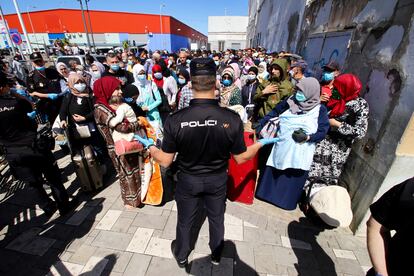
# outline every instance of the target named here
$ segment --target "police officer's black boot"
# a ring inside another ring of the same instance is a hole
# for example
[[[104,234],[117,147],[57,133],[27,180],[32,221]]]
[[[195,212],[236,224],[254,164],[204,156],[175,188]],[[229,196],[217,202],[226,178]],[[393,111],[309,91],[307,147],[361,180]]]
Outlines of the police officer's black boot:
[[[173,255],[176,260],[179,267],[182,268],[186,267],[186,266],[188,263],[188,258],[187,258],[183,260],[179,260],[176,255],[175,250],[176,244],[176,240],[173,240],[171,243],[171,250]]]
[[[211,257],[211,263],[214,265],[219,265],[221,258],[224,247],[224,241],[212,252]]]

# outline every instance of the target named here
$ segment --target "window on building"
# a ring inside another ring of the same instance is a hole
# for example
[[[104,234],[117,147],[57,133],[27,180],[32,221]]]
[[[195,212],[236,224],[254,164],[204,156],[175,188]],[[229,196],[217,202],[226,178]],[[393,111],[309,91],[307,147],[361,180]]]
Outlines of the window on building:
[[[241,48],[241,43],[231,43],[231,49],[236,49],[237,50]]]
[[[220,51],[224,51],[224,45],[225,41],[219,41],[218,44],[218,50]]]

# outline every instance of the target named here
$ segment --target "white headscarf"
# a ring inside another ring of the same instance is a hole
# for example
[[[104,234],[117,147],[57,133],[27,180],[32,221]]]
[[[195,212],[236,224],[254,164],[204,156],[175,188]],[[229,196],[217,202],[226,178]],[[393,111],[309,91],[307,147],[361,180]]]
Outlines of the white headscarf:
[[[135,64],[133,67],[133,73],[134,81],[137,83],[139,83],[138,75],[143,69],[145,72],[145,69],[143,65],[139,64]]]

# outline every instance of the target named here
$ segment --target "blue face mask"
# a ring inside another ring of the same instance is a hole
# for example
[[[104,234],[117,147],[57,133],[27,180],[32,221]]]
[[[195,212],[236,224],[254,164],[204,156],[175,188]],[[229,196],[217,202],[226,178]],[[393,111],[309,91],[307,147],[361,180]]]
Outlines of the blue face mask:
[[[134,99],[129,97],[130,98],[124,98],[124,101],[127,103],[131,103],[135,100]]]
[[[138,80],[142,82],[146,80],[146,78],[145,74],[141,74],[137,76]]]
[[[45,70],[45,66],[40,66],[42,67],[35,67],[35,69],[41,71]]]
[[[231,85],[232,83],[232,81],[228,79],[226,79],[222,81],[223,85],[227,87]]]
[[[218,65],[219,67],[220,62],[218,61],[214,61],[217,67]]]
[[[186,82],[186,80],[181,78],[178,78],[178,82],[180,85],[184,85]]]
[[[269,73],[266,71],[265,70],[262,74],[262,78],[265,80],[268,80],[269,78]]]
[[[119,70],[120,68],[119,64],[111,64],[110,66],[111,70],[115,72]]]
[[[303,92],[301,91],[297,91],[295,95],[295,99],[299,102],[305,102],[307,99]]]
[[[329,82],[333,80],[334,78],[334,72],[324,72],[322,76],[322,81],[325,82]]]
[[[187,58],[186,63],[189,65],[191,62],[191,60],[188,60]]]
[[[129,60],[128,61],[128,65],[133,65],[133,61]]]

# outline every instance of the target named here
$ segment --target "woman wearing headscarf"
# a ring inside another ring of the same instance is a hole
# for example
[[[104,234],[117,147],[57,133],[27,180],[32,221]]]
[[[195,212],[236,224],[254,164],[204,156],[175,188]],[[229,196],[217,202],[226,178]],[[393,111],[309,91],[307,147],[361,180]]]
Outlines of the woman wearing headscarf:
[[[62,62],[60,62],[56,64],[56,68],[61,78],[60,77],[60,82],[61,92],[64,93],[69,92],[68,84],[67,84],[70,71],[66,64]]]
[[[91,78],[90,85],[91,89],[93,89],[94,83],[96,80],[100,79],[102,75],[105,72],[105,68],[103,64],[97,61],[95,61],[91,64],[90,69]]]
[[[237,62],[233,62],[228,65],[233,69],[234,73],[234,79],[233,81],[236,86],[241,90],[242,86],[241,79],[240,81],[241,72],[240,68]]]
[[[162,103],[161,96],[157,86],[155,82],[148,80],[146,75],[144,66],[140,64],[136,64],[133,68],[133,74],[135,82],[133,84],[138,87],[139,91],[139,95],[136,101],[137,105],[141,107],[146,113],[146,117],[149,122],[154,129],[156,133],[157,139],[161,141],[163,136],[162,123],[160,114],[158,110],[158,106]]]
[[[163,123],[169,114],[175,109],[176,102],[177,89],[178,91],[176,80],[171,75],[169,69],[163,71],[160,65],[155,64],[152,69],[152,78],[157,87],[163,101],[161,105],[158,106],[161,118]]]
[[[109,155],[111,158],[118,175],[121,189],[121,194],[124,204],[127,208],[141,206],[141,181],[140,172],[142,168],[140,160],[141,156],[137,153],[117,156],[115,152],[114,143],[112,136],[113,131],[115,130],[122,133],[134,133],[139,130],[140,127],[138,122],[124,122],[117,124],[113,129],[109,125],[110,120],[116,116],[115,112],[110,106],[108,102],[112,96],[119,96],[122,94],[121,89],[121,82],[114,77],[108,76],[95,81],[94,90],[93,90],[96,102],[94,108],[94,115],[97,126],[99,130],[105,139]]]
[[[265,62],[260,62],[258,66],[258,79],[260,84],[264,82],[262,81],[267,81],[269,78],[269,74],[267,70],[267,63]]]
[[[221,85],[222,83],[220,94],[220,102],[222,106],[227,106],[225,107],[236,105],[241,105],[242,103],[241,90],[234,82],[235,78],[233,67],[229,66],[223,70],[223,71],[221,75]]]
[[[61,127],[68,128],[68,133],[69,137],[67,137],[71,145],[74,154],[86,145],[91,145],[97,154],[98,159],[103,166],[105,159],[108,155],[103,139],[99,132],[97,131],[94,118],[94,109],[93,96],[90,89],[86,83],[85,79],[77,74],[73,73],[69,75],[68,82],[68,87],[70,91],[63,100],[59,115]],[[77,137],[76,128],[77,125],[87,125],[91,135],[89,138],[83,138]]]
[[[309,173],[309,177],[320,178],[328,177],[329,184],[336,184],[351,150],[352,145],[357,139],[361,139],[366,135],[368,124],[369,107],[367,102],[360,95],[362,84],[358,77],[352,74],[344,74],[334,78],[332,95],[327,104],[329,112],[329,118],[330,128],[328,133],[324,140],[317,144],[315,153]],[[326,185],[324,181],[316,182],[312,187],[312,192],[316,192],[317,188]]]
[[[329,128],[329,122],[326,107],[320,104],[320,86],[318,81],[314,78],[307,78],[300,81],[296,86],[296,90],[295,94],[280,103],[266,116],[259,122],[262,127],[272,118],[278,116],[280,121],[277,136],[280,140],[274,144],[256,193],[256,197],[287,210],[294,210],[301,195],[312,161],[317,141],[321,141],[325,136]]]

